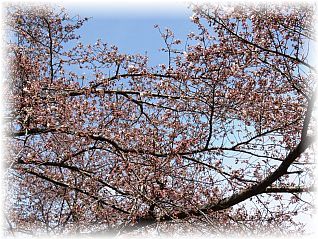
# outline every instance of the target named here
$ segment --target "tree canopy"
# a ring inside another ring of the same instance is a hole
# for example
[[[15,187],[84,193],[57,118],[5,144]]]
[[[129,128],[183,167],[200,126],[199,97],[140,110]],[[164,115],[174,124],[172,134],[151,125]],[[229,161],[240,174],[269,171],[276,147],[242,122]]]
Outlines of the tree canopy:
[[[158,227],[163,231],[173,229],[176,224],[184,231],[201,230],[223,233],[233,231],[270,233],[275,231],[282,233],[303,232],[302,216],[312,209],[313,170],[314,158],[312,154],[314,139],[315,71],[311,49],[315,43],[313,23],[314,6],[310,5],[239,5],[228,6],[204,4],[191,6],[193,13],[191,20],[198,30],[189,34],[186,39],[177,39],[172,30],[156,26],[162,38],[167,58],[159,65],[151,65],[148,57],[141,54],[131,55],[123,53],[117,48],[99,40],[90,46],[82,44],[76,32],[89,19],[68,15],[66,10],[58,7],[8,5],[7,10],[7,53],[9,80],[6,92],[6,125],[8,154],[6,158],[6,180],[7,184],[6,217],[9,226],[8,233],[45,231],[51,233],[94,232],[98,231],[126,233],[142,228]]]

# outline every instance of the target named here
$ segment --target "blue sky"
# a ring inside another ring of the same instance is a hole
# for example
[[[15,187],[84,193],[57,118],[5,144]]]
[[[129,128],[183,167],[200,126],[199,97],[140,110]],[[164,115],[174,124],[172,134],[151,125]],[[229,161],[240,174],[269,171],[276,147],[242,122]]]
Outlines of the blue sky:
[[[136,54],[136,53],[145,54],[147,51],[151,65],[163,63],[167,63],[167,55],[159,50],[160,48],[164,47],[164,42],[158,30],[154,28],[155,24],[159,25],[161,29],[170,28],[175,34],[175,38],[183,40],[186,39],[187,34],[196,30],[196,26],[191,22],[189,18],[192,14],[191,10],[184,6],[174,9],[176,10],[171,9],[165,13],[161,10],[156,13],[153,8],[151,13],[148,8],[146,8],[134,14],[127,14],[127,11],[114,8],[112,12],[104,6],[105,12],[104,14],[101,13],[101,9],[87,9],[83,7],[74,7],[70,6],[66,8],[71,11],[71,15],[78,14],[82,17],[91,17],[79,31],[81,36],[81,40],[84,44],[95,43],[98,38],[111,45],[116,45],[121,53]]]

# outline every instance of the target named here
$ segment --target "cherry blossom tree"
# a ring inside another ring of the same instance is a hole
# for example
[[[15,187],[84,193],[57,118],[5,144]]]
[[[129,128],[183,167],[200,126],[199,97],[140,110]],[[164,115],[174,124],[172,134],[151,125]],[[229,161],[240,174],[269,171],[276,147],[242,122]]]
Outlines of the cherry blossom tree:
[[[278,5],[270,7],[262,5],[219,6],[208,5],[192,6],[193,14],[190,21],[197,26],[197,31],[189,33],[187,39],[179,40],[170,29],[155,26],[162,38],[167,58],[158,66],[151,65],[146,56],[121,53],[117,47],[100,41],[90,45],[83,45],[76,31],[89,19],[69,16],[65,9],[55,7],[11,5],[7,7],[7,55],[9,79],[6,90],[8,150],[6,158],[6,182],[7,186],[6,219],[9,228],[8,233],[25,232],[69,233],[84,232],[128,233],[145,228],[157,227],[162,231],[174,230],[177,226],[183,232],[196,231],[212,231],[217,234],[238,231],[245,233],[292,233],[304,231],[303,215],[311,214],[314,159],[312,146],[314,139],[315,69],[312,62],[312,47],[314,43],[313,5]]]

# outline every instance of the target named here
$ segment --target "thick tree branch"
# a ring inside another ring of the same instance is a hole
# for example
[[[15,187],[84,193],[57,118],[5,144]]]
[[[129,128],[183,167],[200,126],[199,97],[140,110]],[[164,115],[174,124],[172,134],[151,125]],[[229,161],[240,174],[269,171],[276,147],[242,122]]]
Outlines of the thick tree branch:
[[[283,189],[271,188],[267,189],[271,184],[286,173],[288,168],[313,142],[313,138],[308,136],[307,136],[289,153],[285,159],[275,171],[260,182],[247,189],[246,189],[227,198],[225,198],[216,203],[204,205],[200,210],[193,210],[180,212],[175,215],[174,218],[168,215],[163,216],[157,220],[153,218],[150,219],[149,217],[139,219],[141,224],[138,223],[133,226],[127,228],[128,231],[138,229],[141,225],[143,226],[150,225],[158,221],[170,221],[176,219],[184,219],[191,216],[201,216],[202,212],[207,213],[211,211],[218,211],[226,209],[246,200],[247,199],[262,193],[271,193],[274,191],[283,191]],[[295,192],[295,189],[290,189],[291,193]],[[301,193],[301,188],[296,191]]]
[[[275,171],[263,180],[257,184],[249,188],[222,200],[219,203],[205,206],[204,208],[210,210],[216,211],[225,209],[237,204],[251,197],[264,192],[266,189],[268,187],[287,172],[287,170],[292,163],[312,144],[312,137],[306,137],[298,144],[296,148],[289,153],[285,159]]]
[[[270,187],[266,189],[263,193],[298,193],[309,192],[313,192],[315,190],[314,186],[310,186],[312,187]]]

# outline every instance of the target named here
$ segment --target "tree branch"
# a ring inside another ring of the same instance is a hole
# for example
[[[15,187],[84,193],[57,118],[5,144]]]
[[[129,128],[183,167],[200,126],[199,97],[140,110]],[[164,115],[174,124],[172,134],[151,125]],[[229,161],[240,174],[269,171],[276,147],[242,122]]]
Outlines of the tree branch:
[[[217,23],[221,26],[232,35],[236,37],[244,43],[245,43],[261,50],[267,52],[284,57],[288,59],[299,63],[307,67],[315,72],[316,72],[316,68],[311,65],[305,62],[298,58],[294,57],[291,56],[282,52],[276,50],[272,50],[261,46],[242,37],[237,34],[230,29],[223,23],[220,21],[215,18],[217,17],[213,17],[205,13],[204,14],[205,16],[211,20],[215,21]]]
[[[191,216],[199,216],[203,213],[208,213],[212,211],[216,212],[217,211],[224,210],[228,208],[246,200],[247,199],[262,193],[272,193],[281,191],[287,192],[289,189],[291,193],[305,191],[306,189],[297,188],[297,190],[294,188],[290,189],[274,188],[268,188],[270,185],[287,172],[288,167],[313,143],[313,138],[307,136],[289,153],[285,159],[275,171],[263,180],[249,188],[244,190],[229,197],[223,199],[216,203],[204,205],[201,209],[197,210],[183,211],[176,214],[173,218],[169,215],[165,215],[161,217],[157,220],[145,218],[141,219],[142,226],[150,225],[158,221],[162,222],[165,221],[170,221],[176,219],[182,220]],[[134,230],[140,227],[141,225],[138,223],[134,225],[126,228],[129,231]]]
[[[103,200],[97,196],[93,195],[92,194],[81,189],[56,180],[48,177],[42,174],[27,170],[24,171],[39,178],[43,179],[58,186],[71,189],[86,195],[100,202],[106,206],[108,206],[120,212],[125,214],[129,214],[129,212],[118,207],[112,204],[110,204]]]
[[[310,186],[312,187],[270,187],[266,189],[263,193],[298,193],[309,192],[313,192],[315,190],[314,186]]]

